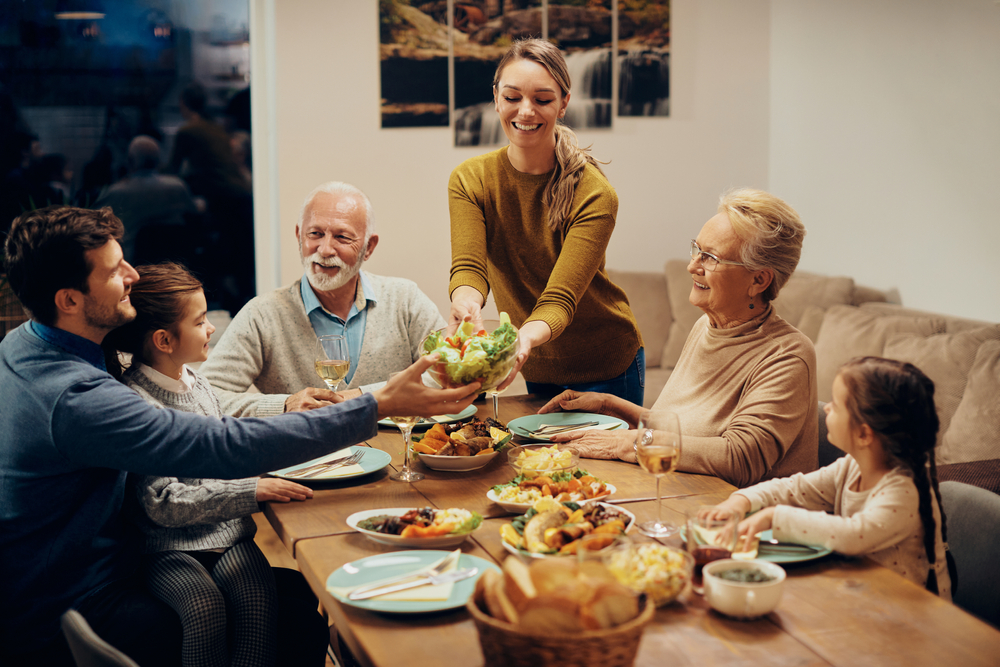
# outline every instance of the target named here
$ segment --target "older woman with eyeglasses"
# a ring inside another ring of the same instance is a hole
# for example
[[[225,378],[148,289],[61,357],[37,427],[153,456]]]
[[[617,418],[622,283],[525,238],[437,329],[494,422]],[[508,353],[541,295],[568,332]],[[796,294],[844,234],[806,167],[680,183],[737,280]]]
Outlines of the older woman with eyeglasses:
[[[678,413],[685,441],[678,470],[715,475],[740,487],[766,479],[810,471],[817,467],[818,423],[815,349],[808,338],[776,314],[770,305],[799,262],[805,230],[796,212],[781,199],[762,191],[742,188],[721,196],[717,214],[707,221],[692,244],[688,270],[692,277],[690,301],[706,313],[691,330],[678,362],[653,408]],[[567,391],[547,403],[539,413],[572,410],[614,415],[636,426],[643,407],[610,395]],[[571,443],[584,457],[634,459],[635,432],[589,431],[555,436],[552,440]]]

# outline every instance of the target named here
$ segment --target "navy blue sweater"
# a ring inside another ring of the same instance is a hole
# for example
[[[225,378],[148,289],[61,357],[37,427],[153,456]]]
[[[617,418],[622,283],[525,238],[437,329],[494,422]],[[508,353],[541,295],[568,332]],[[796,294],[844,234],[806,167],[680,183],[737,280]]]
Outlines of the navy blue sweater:
[[[231,479],[249,477],[318,457],[373,436],[377,431],[377,403],[371,395],[304,413],[290,413],[264,419],[217,418],[153,407],[103,369],[99,347],[77,336],[29,322],[9,333],[0,344],[0,626],[0,644],[27,651],[38,647],[58,635],[60,615],[105,585],[130,575],[136,567],[140,537],[126,526],[121,515],[126,471],[147,475]]]

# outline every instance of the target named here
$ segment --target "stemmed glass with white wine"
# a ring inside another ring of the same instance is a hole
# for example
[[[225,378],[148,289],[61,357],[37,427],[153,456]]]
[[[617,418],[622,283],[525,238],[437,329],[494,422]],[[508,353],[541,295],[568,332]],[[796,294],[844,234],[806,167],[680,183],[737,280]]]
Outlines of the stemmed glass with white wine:
[[[315,360],[315,371],[332,391],[336,391],[340,383],[348,375],[350,368],[350,360],[346,338],[341,335],[322,335],[319,339],[322,352]]]
[[[419,422],[421,418],[417,416],[392,416],[388,418],[401,430],[404,440],[404,460],[403,467],[399,470],[390,474],[391,479],[399,481],[413,482],[424,479],[425,475],[411,469],[412,449],[411,436],[414,425]],[[395,376],[401,373],[390,373],[390,380]]]
[[[646,410],[640,416],[635,444],[635,450],[639,464],[656,478],[657,521],[647,521],[637,525],[639,532],[649,537],[658,538],[668,537],[678,532],[678,526],[663,522],[660,489],[660,478],[676,469],[681,453],[681,432],[679,418],[676,413],[666,411]]]

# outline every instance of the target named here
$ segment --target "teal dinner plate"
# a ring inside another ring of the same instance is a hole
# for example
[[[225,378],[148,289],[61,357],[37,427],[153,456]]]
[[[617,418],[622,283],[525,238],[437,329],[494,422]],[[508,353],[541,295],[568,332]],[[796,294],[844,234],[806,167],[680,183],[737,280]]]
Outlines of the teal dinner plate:
[[[359,445],[349,447],[352,453],[359,450],[363,452],[362,460],[358,463],[362,470],[349,474],[332,477],[325,477],[321,476],[312,478],[286,477],[287,473],[329,460],[334,459],[333,453],[293,466],[269,473],[272,476],[291,480],[300,483],[337,481],[359,477],[381,470],[389,465],[391,461],[391,455],[381,450]]]
[[[451,423],[468,419],[474,416],[478,410],[476,406],[470,405],[459,413],[455,414],[438,416],[433,420],[429,420],[423,419],[414,426],[414,430],[425,429],[429,428],[436,423]],[[377,421],[379,425],[394,428],[399,428],[388,418]]]
[[[476,576],[454,583],[450,597],[446,600],[432,601],[391,601],[372,599],[352,601],[332,588],[351,588],[419,570],[447,556],[451,552],[438,550],[413,550],[385,553],[363,558],[346,564],[332,573],[328,578],[326,584],[328,590],[340,603],[376,612],[407,614],[436,612],[464,606],[474,590],[476,581],[489,568],[499,573],[500,569],[494,564],[481,558],[464,553],[459,556],[458,568],[478,567],[479,571]]]
[[[550,441],[550,436],[531,436],[531,432],[545,425],[567,425],[595,421],[602,425],[615,425],[606,430],[614,430],[622,428],[628,429],[628,425],[625,421],[612,416],[588,413],[572,412],[558,412],[554,413],[529,415],[512,420],[508,423],[508,428],[516,435],[523,438],[539,441]]]
[[[786,552],[780,548],[768,549],[768,545],[762,543],[758,549],[757,559],[775,563],[792,563],[805,562],[824,557],[830,554],[832,550],[825,547],[809,545],[794,545],[804,547],[803,552]],[[773,534],[771,530],[765,530],[760,533],[761,541],[773,539]],[[686,545],[686,533],[685,526],[680,526],[680,538]]]
[[[757,559],[775,563],[793,563],[811,561],[829,555],[833,550],[820,546],[807,546],[812,552],[795,553],[782,551],[778,548],[771,550],[768,549],[766,544],[762,543],[758,549]],[[761,540],[769,540],[774,538],[771,530],[761,531]]]

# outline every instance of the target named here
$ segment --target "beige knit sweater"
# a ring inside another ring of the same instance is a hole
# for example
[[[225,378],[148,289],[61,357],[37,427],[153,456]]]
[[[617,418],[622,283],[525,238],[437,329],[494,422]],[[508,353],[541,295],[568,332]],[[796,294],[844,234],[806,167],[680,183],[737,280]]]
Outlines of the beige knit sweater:
[[[771,526],[774,537],[780,541],[823,546],[846,555],[867,555],[880,564],[921,586],[926,584],[929,566],[923,541],[924,532],[920,517],[918,492],[910,474],[901,467],[888,472],[872,489],[856,492],[860,478],[860,467],[849,454],[828,466],[808,474],[798,474],[789,478],[771,480],[737,492],[750,500],[752,511],[777,505]],[[939,505],[936,501],[932,506],[936,525],[936,559],[935,566],[939,595],[946,600],[951,600],[951,584],[946,563],[945,547],[941,538]]]
[[[679,415],[683,434],[683,448],[678,470],[715,475],[741,488],[765,479],[815,470],[818,462],[818,408],[815,349],[808,338],[781,318],[769,307],[760,317],[736,327],[721,330],[711,327],[705,315],[697,321],[688,337],[678,362],[653,408],[674,411]]]

